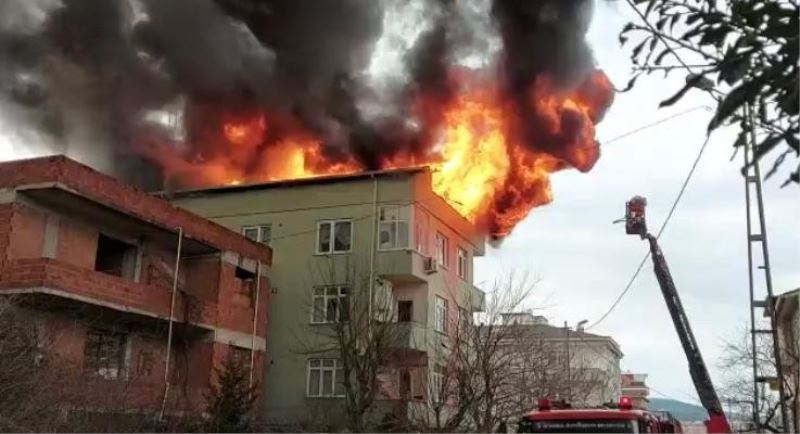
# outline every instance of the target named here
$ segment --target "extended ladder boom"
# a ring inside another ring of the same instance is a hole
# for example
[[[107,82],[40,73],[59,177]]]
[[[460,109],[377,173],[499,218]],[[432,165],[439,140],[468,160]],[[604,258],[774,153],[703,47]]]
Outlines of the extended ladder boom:
[[[646,199],[636,196],[626,205],[626,233],[638,235],[649,242],[652,262],[656,276],[674,325],[688,362],[691,377],[702,405],[709,413],[708,431],[712,433],[730,433],[731,429],[728,422],[696,341],[670,272],[665,258],[657,242],[657,238],[647,231],[644,210],[646,203]]]

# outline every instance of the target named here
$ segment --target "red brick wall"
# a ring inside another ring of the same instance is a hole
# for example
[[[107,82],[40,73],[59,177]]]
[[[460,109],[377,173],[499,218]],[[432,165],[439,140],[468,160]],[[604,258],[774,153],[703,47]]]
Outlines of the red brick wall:
[[[0,188],[51,182],[60,183],[98,202],[143,220],[171,230],[182,227],[186,237],[196,239],[221,249],[238,252],[248,257],[258,259],[267,264],[271,264],[271,250],[267,247],[249,240],[240,235],[206,219],[174,206],[162,199],[153,196],[98,172],[63,156],[55,156],[0,163]]]
[[[80,318],[66,311],[44,311],[30,309],[30,313],[37,316],[44,357],[42,367],[48,391],[52,391],[52,398],[62,404],[119,410],[142,409],[156,409],[160,407],[164,386],[164,364],[166,352],[166,326],[157,331],[143,332],[139,325],[121,318],[108,323],[90,309],[84,312],[85,316]],[[197,411],[205,407],[204,398],[208,385],[216,380],[214,368],[222,366],[230,351],[230,345],[205,340],[202,336],[187,337],[177,329],[174,336],[170,367],[171,390],[168,405],[168,409]],[[92,328],[103,329],[127,334],[126,362],[125,367],[127,374],[115,379],[105,379],[86,373],[84,355],[87,331]],[[258,383],[262,380],[263,353],[256,352],[254,379]],[[249,361],[250,350],[240,349]],[[145,366],[144,359],[149,359],[149,366]]]
[[[201,301],[217,303],[218,297],[218,293],[220,278],[220,260],[217,258],[198,258],[184,261],[182,265],[185,271],[186,279],[186,291]]]
[[[11,221],[10,243],[7,250],[7,259],[36,258],[41,257],[44,238],[44,232],[46,220],[44,213],[23,206],[17,205],[13,214]]]
[[[242,290],[241,280],[235,277],[235,266],[227,263],[221,264],[218,303],[218,322],[220,326],[250,334],[252,332],[253,310],[254,301],[248,293]],[[269,297],[269,284],[267,278],[262,278],[259,290],[259,317],[258,321],[259,327],[258,334],[263,337],[267,333],[265,328],[267,305]]]
[[[105,379],[84,373],[84,349],[87,331],[91,328],[113,328],[117,331],[126,332],[126,324],[92,324],[64,315],[45,315],[43,335],[46,343],[45,365],[53,374],[53,382],[59,384],[64,399],[72,404],[103,408],[132,409],[160,409],[164,386],[164,364],[166,353],[166,334],[154,335],[127,331],[126,374],[116,379]],[[203,395],[211,379],[211,343],[195,341],[184,346],[180,338],[176,336],[171,357],[172,383],[169,405],[173,409],[193,408],[200,409],[204,406]],[[149,372],[141,362],[144,354],[151,360]]]
[[[13,213],[13,204],[7,203],[9,204],[0,204],[0,267],[1,269],[7,258],[7,251],[10,241],[11,225],[11,221]]]
[[[57,249],[56,252],[56,258],[66,263],[89,269],[94,269],[96,256],[98,237],[98,231],[96,227],[92,228],[64,218],[59,221]]]

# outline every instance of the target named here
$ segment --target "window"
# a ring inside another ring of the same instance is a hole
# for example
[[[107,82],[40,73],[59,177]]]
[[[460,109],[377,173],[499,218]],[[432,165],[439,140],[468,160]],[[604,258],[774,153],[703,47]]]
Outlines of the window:
[[[409,248],[409,206],[391,205],[387,206],[381,206],[379,214],[379,249],[383,250],[405,248]]]
[[[332,323],[347,319],[348,310],[347,293],[347,287],[343,286],[314,287],[312,299],[312,314],[311,323]]]
[[[262,224],[264,225],[250,226],[246,226],[242,227],[242,234],[247,238],[254,241],[270,246],[272,237],[271,224]]]
[[[137,374],[141,376],[148,376],[152,374],[155,359],[152,351],[147,350],[143,350],[139,352],[137,367]]]
[[[417,211],[415,215],[414,222],[415,229],[414,238],[416,245],[416,250],[423,255],[428,255],[429,246],[428,245],[427,231],[429,216],[426,212],[422,211],[418,208],[416,208]]]
[[[344,372],[340,362],[335,359],[310,359],[308,363],[307,388],[307,397],[344,397]]]
[[[99,234],[95,262],[95,270],[101,272],[129,279],[133,279],[136,259],[136,247],[132,245],[107,236],[103,234]]]
[[[399,372],[399,394],[401,399],[409,399],[412,395],[412,387],[411,374],[409,370],[405,368],[401,368]]]
[[[464,248],[458,247],[457,250],[457,275],[463,279],[467,279],[468,253]]]
[[[229,346],[229,351],[228,355],[230,363],[242,369],[246,370],[250,370],[250,363],[251,351],[247,349]]]
[[[398,301],[398,322],[408,322],[412,321],[413,301],[402,300],[404,301]]]
[[[448,239],[441,233],[437,232],[436,237],[436,259],[438,264],[446,268],[447,267],[448,253]]]
[[[431,402],[436,403],[441,403],[441,393],[444,382],[444,370],[443,366],[439,365],[435,365],[430,377],[430,394]]]
[[[317,254],[345,253],[351,251],[352,231],[352,220],[330,220],[328,221],[320,221],[317,225]]]
[[[84,350],[84,371],[89,374],[98,376],[107,379],[116,379],[121,377],[124,371],[126,335],[121,333],[115,333],[99,330],[91,330],[87,332]]]
[[[444,333],[445,332],[447,308],[447,300],[439,296],[435,296],[435,322],[434,327],[436,331]]]

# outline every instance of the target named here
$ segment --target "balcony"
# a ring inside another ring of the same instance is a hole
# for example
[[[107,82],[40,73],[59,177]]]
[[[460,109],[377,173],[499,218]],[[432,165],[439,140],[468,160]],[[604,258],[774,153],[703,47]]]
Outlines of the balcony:
[[[168,320],[171,301],[171,291],[165,288],[142,284],[107,274],[65,263],[49,258],[37,258],[8,261],[0,272],[0,294],[26,294],[38,299],[46,298],[64,303],[92,305],[126,313],[134,317],[162,320]],[[214,303],[202,302],[179,291],[176,298],[174,317],[174,321],[205,324],[212,324],[216,323],[217,307]]]
[[[460,297],[464,300],[468,300],[471,304],[471,307],[474,312],[481,312],[485,310],[485,293],[480,289],[473,285],[472,283],[459,279],[457,285]]]
[[[428,281],[430,273],[425,271],[424,263],[426,258],[417,251],[409,249],[403,249],[401,250],[377,251],[377,258],[376,269],[379,275],[397,284],[408,283],[423,283]]]
[[[423,324],[416,322],[398,322],[393,324],[395,328],[391,336],[394,341],[393,347],[398,349],[425,352],[429,351],[431,345],[428,341],[427,330]]]

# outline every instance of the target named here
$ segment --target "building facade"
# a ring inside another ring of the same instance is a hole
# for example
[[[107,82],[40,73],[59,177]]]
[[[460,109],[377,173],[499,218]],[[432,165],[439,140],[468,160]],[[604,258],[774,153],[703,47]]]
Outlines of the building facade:
[[[502,313],[502,326],[515,330],[506,334],[505,341],[509,351],[515,351],[518,367],[515,379],[510,383],[525,388],[511,393],[527,396],[533,406],[538,398],[567,401],[574,407],[598,407],[604,404],[617,402],[621,394],[620,385],[620,360],[624,356],[619,346],[613,338],[586,332],[581,328],[574,329],[550,325],[545,317],[534,315],[528,312]]]
[[[261,382],[265,341],[269,283],[266,277],[271,261],[271,249],[227,229],[61,156],[0,163],[0,297],[16,311],[15,324],[23,317],[33,330],[36,372],[42,378],[41,399],[52,399],[59,407],[91,411],[150,412],[172,414],[198,414],[205,408],[204,395],[224,361],[233,358],[245,367],[252,382]]]
[[[776,296],[775,311],[782,367],[787,395],[790,396],[788,405],[790,421],[788,425],[791,427],[792,432],[800,432],[800,386],[800,288]]]
[[[625,372],[621,375],[622,394],[631,398],[631,401],[634,408],[647,409],[649,404],[649,388],[646,383],[647,374]]]
[[[264,411],[268,420],[277,425],[302,426],[306,418],[326,418],[320,411],[341,415],[342,393],[342,369],[335,353],[319,354],[315,346],[333,323],[341,320],[342,306],[347,306],[354,280],[373,282],[388,301],[389,311],[382,313],[399,332],[396,346],[379,374],[382,404],[402,403],[400,412],[408,414],[414,406],[426,406],[441,363],[436,349],[451,330],[447,325],[457,318],[469,316],[483,306],[483,293],[472,284],[473,257],[482,255],[485,241],[473,225],[431,190],[431,176],[427,169],[403,169],[351,175],[333,176],[184,192],[173,196],[174,203],[272,247],[275,253],[270,279],[273,284],[270,307],[270,322],[281,325],[268,330]]]

